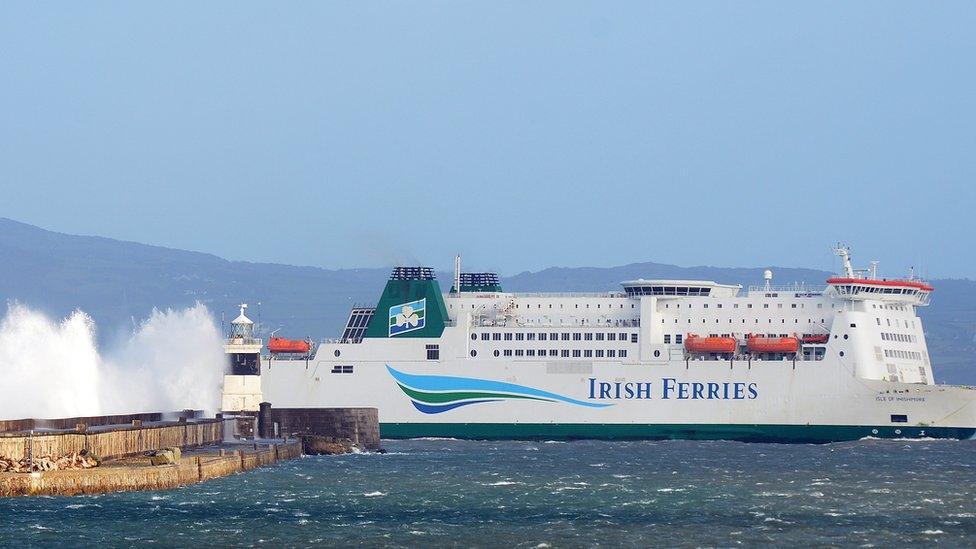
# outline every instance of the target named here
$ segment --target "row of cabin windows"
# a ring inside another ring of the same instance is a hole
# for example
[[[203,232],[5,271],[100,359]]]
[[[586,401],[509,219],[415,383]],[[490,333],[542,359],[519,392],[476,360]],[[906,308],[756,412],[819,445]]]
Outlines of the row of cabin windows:
[[[904,328],[908,328],[915,329],[914,321],[894,319],[894,327],[900,327],[899,322],[903,322]],[[892,319],[886,318],[885,320],[888,327],[892,327]],[[881,326],[881,319],[878,317],[876,317],[876,321],[879,326]]]
[[[516,303],[513,308],[517,309],[522,308],[529,309],[533,308],[531,304],[523,304],[520,308],[520,304]],[[479,305],[472,303],[470,308],[474,309]],[[602,304],[596,304],[596,309],[602,309]],[[607,304],[607,309],[611,309],[614,308],[612,304]],[[536,305],[536,308],[539,309],[543,308],[541,303]],[[573,305],[576,310],[580,308],[578,303]],[[631,303],[629,308],[635,309],[635,304]],[[548,309],[553,309],[553,304],[548,304]],[[623,309],[625,304],[621,303],[618,308]],[[565,304],[559,304],[559,309],[563,309]],[[584,304],[586,309],[590,309],[590,304]],[[453,309],[453,304],[449,304],[449,309]]]
[[[887,358],[897,358],[915,360],[922,360],[922,356],[921,353],[915,351],[895,350],[891,350],[887,349],[883,352]]]
[[[906,311],[906,307],[897,305],[882,305],[872,304],[872,308],[878,308],[888,310]]]
[[[916,336],[911,334],[902,334],[894,333],[882,332],[882,339],[886,341],[895,341],[900,342],[915,343],[917,340]]]
[[[625,349],[618,350],[614,349],[605,350],[601,349],[594,350],[590,349],[579,350],[581,349],[564,349],[560,350],[554,349],[514,349],[496,350],[492,353],[494,357],[540,357],[585,358],[626,358],[629,352]],[[477,357],[477,350],[472,349],[470,352],[470,357]]]
[[[810,324],[814,323],[814,319],[808,319],[807,323]],[[746,324],[748,320],[744,319],[740,319],[742,324]],[[794,318],[794,324],[799,324],[799,319]],[[759,324],[760,319],[754,319],[754,324]],[[820,319],[820,324],[825,324],[825,319]],[[781,324],[785,324],[787,319],[781,319]],[[715,318],[715,322],[716,324],[720,323],[720,319]],[[702,318],[702,323],[706,323],[708,319]],[[679,323],[679,319],[674,319],[674,323],[677,324]],[[692,319],[687,319],[687,323],[690,324],[692,323]],[[772,324],[773,319],[768,319],[768,324]],[[660,323],[664,324],[666,319],[662,318]],[[731,318],[727,320],[730,324],[734,322]]]
[[[683,334],[664,334],[664,344],[672,344],[672,338],[675,344],[681,344],[683,341]],[[711,333],[706,336],[709,337],[732,337],[732,334],[728,333]],[[789,334],[783,333],[777,334],[769,333],[764,335],[767,337],[790,337]],[[753,334],[761,336],[764,334]]]
[[[509,332],[496,332],[492,333],[482,332],[479,337],[483,341],[513,341],[544,341],[548,340],[555,341],[559,340],[566,341],[604,341],[625,341],[629,340],[633,343],[638,343],[638,333],[621,333],[588,332],[584,333],[574,332],[551,333],[547,332],[519,332],[515,333]],[[472,332],[470,340],[474,341],[479,338],[478,334]]]
[[[794,309],[798,308],[797,303],[792,303],[790,308]],[[723,303],[717,303],[716,308],[723,309]],[[764,303],[762,308],[766,309],[770,308],[768,303]],[[746,304],[748,309],[753,309],[753,304],[751,303]],[[783,303],[778,303],[776,308],[781,309],[783,308]],[[739,304],[737,303],[733,303],[733,308],[738,310]],[[709,308],[709,303],[704,303],[702,308]],[[823,304],[818,302],[817,307],[818,309],[822,308]],[[689,303],[685,307],[691,309],[693,304]],[[665,303],[665,308],[670,308],[670,303]],[[799,308],[805,308],[805,304],[800,303]],[[681,308],[681,303],[675,304],[677,308]]]

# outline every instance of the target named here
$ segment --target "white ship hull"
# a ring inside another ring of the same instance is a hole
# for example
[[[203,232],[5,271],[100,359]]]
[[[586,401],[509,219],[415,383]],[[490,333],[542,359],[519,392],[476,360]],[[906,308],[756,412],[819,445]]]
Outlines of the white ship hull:
[[[385,363],[357,364],[353,374],[331,374],[332,362],[275,361],[261,371],[265,399],[276,407],[297,408],[364,406],[379,408],[382,435],[386,438],[432,436],[469,438],[684,438],[800,442],[823,442],[871,437],[904,437],[971,438],[976,432],[976,391],[966,388],[862,380],[819,362],[762,361],[744,362],[691,361],[652,366],[635,364],[596,363],[588,373],[552,373],[552,366],[541,362],[500,363],[489,361],[466,361],[460,364],[415,362],[389,364],[394,371],[416,375],[487,379],[539,389],[587,403],[610,404],[596,409],[570,402],[487,396],[477,402],[438,412],[422,411],[401,387]],[[600,398],[601,383],[611,383],[611,389]],[[892,417],[905,416],[903,423],[892,423]]]
[[[856,277],[842,248],[847,277],[829,279],[824,290],[798,287],[777,290],[768,283],[740,296],[740,287],[705,281],[625,281],[625,292],[590,294],[504,294],[493,275],[456,276],[455,285],[462,290],[442,295],[430,269],[396,268],[375,309],[354,308],[341,340],[319,344],[314,355],[298,361],[267,357],[254,361],[237,351],[235,361],[259,367],[261,394],[239,395],[247,380],[236,375],[224,396],[239,402],[267,401],[277,408],[377,407],[383,437],[554,438],[704,438],[793,442],[824,442],[872,437],[972,438],[976,432],[976,389],[936,385],[917,308],[927,305],[933,287],[916,280],[894,281]]]

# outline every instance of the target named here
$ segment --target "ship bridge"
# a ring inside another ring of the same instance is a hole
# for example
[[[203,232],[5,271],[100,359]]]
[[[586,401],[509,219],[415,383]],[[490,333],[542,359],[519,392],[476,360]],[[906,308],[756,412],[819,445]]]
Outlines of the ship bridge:
[[[841,277],[834,277],[827,280],[828,285],[839,297],[854,300],[873,300],[902,303],[920,306],[929,305],[930,295],[934,289],[931,285],[915,280],[882,280],[863,278]]]
[[[859,301],[873,300],[919,306],[925,306],[929,304],[930,295],[934,288],[930,285],[916,278],[913,271],[908,279],[899,280],[877,279],[877,261],[872,262],[871,269],[853,269],[849,248],[837,245],[834,249],[835,254],[841,258],[844,271],[843,276],[829,278],[826,282],[835,295],[843,299]]]

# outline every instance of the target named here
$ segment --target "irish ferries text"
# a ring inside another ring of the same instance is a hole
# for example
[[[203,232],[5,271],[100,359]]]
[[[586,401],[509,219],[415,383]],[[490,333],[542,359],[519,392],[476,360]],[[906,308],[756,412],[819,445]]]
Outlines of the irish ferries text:
[[[589,378],[589,400],[630,400],[659,398],[663,400],[752,400],[758,398],[758,387],[757,383],[731,382],[682,382],[672,378],[662,378],[660,383],[646,382],[609,382],[599,381],[595,378]],[[659,388],[655,394],[655,385]]]

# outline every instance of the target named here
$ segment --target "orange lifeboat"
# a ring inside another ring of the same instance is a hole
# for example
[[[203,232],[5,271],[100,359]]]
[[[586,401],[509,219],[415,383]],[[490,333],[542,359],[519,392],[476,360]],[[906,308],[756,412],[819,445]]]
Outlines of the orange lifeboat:
[[[749,334],[747,341],[747,348],[750,352],[757,353],[796,353],[799,349],[799,339],[795,337],[776,337],[758,336]]]
[[[305,354],[309,353],[311,346],[309,342],[301,340],[292,340],[284,338],[271,336],[267,344],[268,350],[272,353],[282,353]]]
[[[727,336],[721,337],[715,336],[703,337],[693,334],[687,334],[684,344],[687,351],[693,353],[735,353],[737,344],[736,338]]]
[[[819,334],[815,335],[806,335],[801,338],[801,342],[804,344],[826,344],[829,340],[829,334]]]

